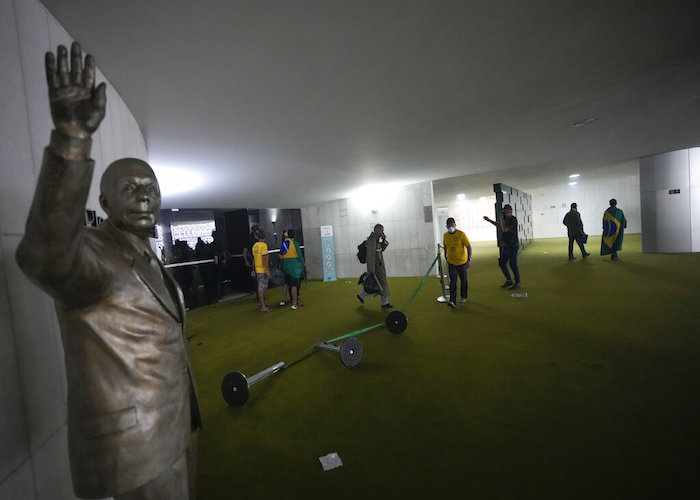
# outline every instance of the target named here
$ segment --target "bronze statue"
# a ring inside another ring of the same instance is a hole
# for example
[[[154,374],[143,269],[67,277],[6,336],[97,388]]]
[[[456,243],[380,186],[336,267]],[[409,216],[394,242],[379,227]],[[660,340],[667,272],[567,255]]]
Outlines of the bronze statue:
[[[28,277],[54,298],[64,348],[68,387],[68,442],[74,491],[79,497],[152,498],[185,499],[194,497],[194,466],[196,462],[196,432],[202,425],[195,385],[185,345],[184,328],[185,312],[182,293],[151,250],[148,239],[158,219],[161,201],[158,182],[148,163],[131,157],[115,161],[105,171],[100,184],[100,204],[109,218],[97,227],[84,227],[85,206],[95,162],[90,159],[91,137],[105,116],[105,83],[95,87],[95,61],[87,54],[83,69],[80,45],[72,44],[69,65],[66,47],[58,46],[57,59],[49,52],[45,61],[54,130],[45,152],[34,198],[27,221],[25,235],[17,250],[17,262]]]

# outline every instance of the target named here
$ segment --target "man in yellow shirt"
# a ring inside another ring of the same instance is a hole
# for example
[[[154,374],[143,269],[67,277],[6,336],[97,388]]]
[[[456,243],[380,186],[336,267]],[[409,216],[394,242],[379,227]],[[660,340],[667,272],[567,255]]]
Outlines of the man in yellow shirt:
[[[443,242],[443,246],[445,254],[445,258],[448,264],[448,271],[450,282],[450,298],[448,304],[452,308],[456,307],[457,278],[461,279],[461,303],[467,302],[468,293],[467,270],[471,265],[472,247],[466,235],[463,231],[456,229],[456,223],[454,218],[451,217],[447,219],[446,226],[448,231],[444,233]]]
[[[250,275],[257,279],[257,292],[261,308],[261,312],[268,312],[272,310],[265,305],[265,298],[264,294],[268,286],[270,271],[268,251],[268,247],[264,241],[265,236],[262,229],[258,228],[252,232],[258,241],[252,246],[252,251],[254,262],[254,268]]]

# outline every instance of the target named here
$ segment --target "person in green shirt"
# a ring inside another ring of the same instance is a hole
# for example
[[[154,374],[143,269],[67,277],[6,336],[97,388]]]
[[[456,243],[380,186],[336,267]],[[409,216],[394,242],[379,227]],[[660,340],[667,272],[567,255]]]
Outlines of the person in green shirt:
[[[295,232],[292,228],[286,231],[286,237],[280,248],[279,257],[282,262],[282,266],[285,276],[285,290],[282,297],[286,297],[286,289],[289,288],[292,299],[292,304],[291,309],[296,310],[304,307],[298,303],[298,291],[300,286],[301,278],[305,270],[305,262],[298,243],[294,240]],[[283,300],[279,306],[284,306],[286,302]]]

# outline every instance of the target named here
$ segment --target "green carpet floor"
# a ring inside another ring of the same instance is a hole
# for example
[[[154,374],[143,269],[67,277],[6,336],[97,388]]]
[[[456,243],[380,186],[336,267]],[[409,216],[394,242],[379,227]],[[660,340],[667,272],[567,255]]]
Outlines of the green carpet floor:
[[[474,244],[474,261],[469,273],[469,301],[453,310],[435,300],[440,293],[439,279],[430,276],[406,313],[410,324],[402,335],[393,335],[384,328],[360,335],[365,355],[357,368],[345,368],[335,353],[320,351],[251,387],[250,401],[240,409],[229,408],[221,397],[220,384],[225,373],[235,370],[250,375],[279,361],[293,362],[313,343],[383,321],[385,316],[377,297],[360,306],[356,278],[327,283],[313,281],[302,288],[303,310],[280,309],[262,315],[253,295],[190,311],[187,323],[190,353],[198,383],[205,424],[199,447],[198,499],[350,498],[695,498],[700,488],[698,469],[700,454],[700,254],[642,254],[639,235],[627,235],[618,263],[599,256],[596,244],[588,245],[592,257],[567,261],[567,239],[538,240],[519,255],[524,298],[513,298],[510,291],[499,288],[504,280],[496,264],[497,250],[493,244]],[[393,305],[401,309],[421,281],[417,278],[390,278]],[[323,473],[318,457],[337,451],[344,466]],[[269,304],[279,303],[280,287],[268,291]]]

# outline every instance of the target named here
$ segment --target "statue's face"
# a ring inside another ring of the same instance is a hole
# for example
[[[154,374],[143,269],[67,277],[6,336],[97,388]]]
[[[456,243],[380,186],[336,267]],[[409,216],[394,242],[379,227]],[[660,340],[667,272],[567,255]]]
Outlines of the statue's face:
[[[113,223],[119,228],[144,237],[151,235],[159,216],[161,201],[161,197],[158,182],[153,173],[150,169],[138,164],[131,164],[120,168],[114,175],[113,181],[100,197],[103,208]]]

